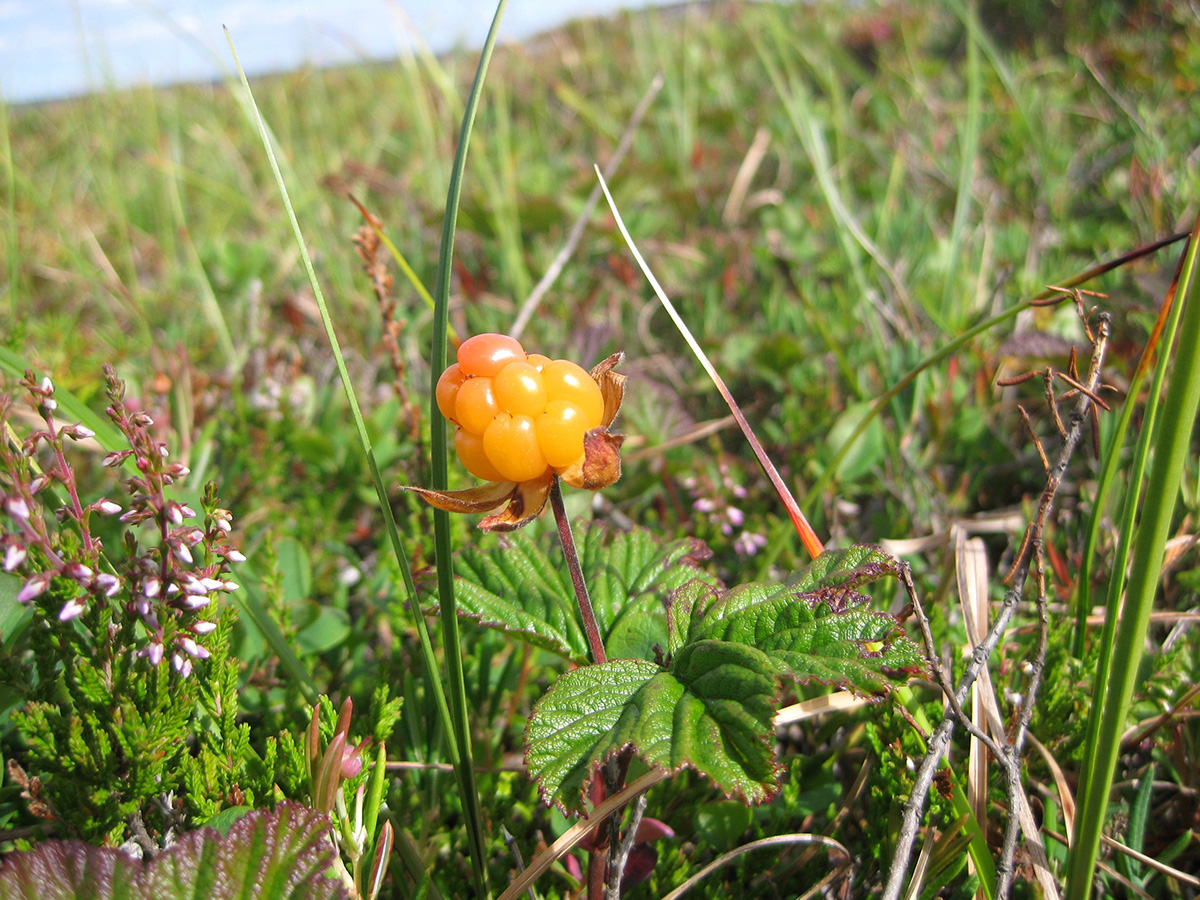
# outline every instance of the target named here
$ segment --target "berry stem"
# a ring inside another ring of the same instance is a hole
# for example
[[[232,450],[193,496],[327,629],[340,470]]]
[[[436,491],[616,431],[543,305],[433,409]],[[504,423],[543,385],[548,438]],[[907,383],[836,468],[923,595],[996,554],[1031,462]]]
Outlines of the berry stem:
[[[554,475],[550,495],[550,499],[565,557],[579,605],[586,634],[594,663],[606,663],[606,655],[582,570],[569,520],[566,513],[559,476]]]

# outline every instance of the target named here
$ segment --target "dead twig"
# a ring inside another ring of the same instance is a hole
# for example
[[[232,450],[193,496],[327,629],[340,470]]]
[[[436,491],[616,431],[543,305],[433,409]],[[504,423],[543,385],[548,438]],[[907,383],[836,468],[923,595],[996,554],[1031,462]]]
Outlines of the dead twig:
[[[1085,308],[1079,291],[1069,291],[1092,343],[1092,356],[1087,378],[1083,383],[1076,376],[1074,361],[1069,367],[1076,406],[1064,424],[1053,387],[1054,372],[1048,368],[1042,374],[1047,403],[1062,442],[1053,466],[1037,436],[1033,438],[1048,475],[1036,514],[1026,531],[1007,581],[1009,586],[998,614],[983,640],[976,645],[959,685],[952,686],[938,660],[925,612],[921,608],[910,575],[903,579],[919,623],[934,674],[946,694],[948,709],[927,743],[927,753],[920,766],[903,817],[896,850],[883,893],[883,900],[898,900],[906,878],[927,795],[956,725],[964,727],[993,753],[1004,774],[1010,814],[997,863],[996,897],[1005,900],[1011,890],[1014,874],[1014,858],[1020,832],[1024,830],[1045,895],[1059,895],[1029,809],[1021,778],[1020,761],[1045,662],[1048,628],[1043,539],[1065,472],[1083,433],[1083,424],[1093,409],[1110,328],[1110,316],[1100,313],[1094,334],[1088,320],[1093,310]],[[995,736],[987,735],[965,713],[962,706],[970,690],[982,673],[1019,605],[1031,571],[1035,577],[1038,628],[1037,647],[1020,705],[1021,713],[1009,736],[1000,722],[991,723]],[[1019,383],[1039,373],[1031,373],[1009,381]]]

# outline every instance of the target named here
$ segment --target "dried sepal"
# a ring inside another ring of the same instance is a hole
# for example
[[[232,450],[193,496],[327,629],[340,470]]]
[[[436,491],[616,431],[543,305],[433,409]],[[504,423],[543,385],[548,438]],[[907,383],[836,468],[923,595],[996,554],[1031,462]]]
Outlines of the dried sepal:
[[[623,360],[624,352],[616,352],[593,367],[590,374],[600,388],[604,403],[604,411],[601,425],[606,428],[613,422],[622,404],[627,376],[613,371]]]
[[[538,517],[545,506],[553,483],[553,474],[543,478],[519,483],[515,485],[508,504],[502,512],[484,518],[479,524],[480,530],[506,532],[516,530],[525,526]]]
[[[516,487],[515,482],[489,482],[479,487],[456,491],[438,490],[405,485],[400,486],[402,490],[410,491],[419,495],[431,505],[449,512],[475,514],[493,510],[509,500]]]
[[[560,472],[563,481],[574,487],[591,490],[598,490],[609,486],[617,481],[621,475],[620,449],[624,439],[623,435],[610,434],[605,427],[593,429],[585,434],[584,440],[585,452],[575,463]]]

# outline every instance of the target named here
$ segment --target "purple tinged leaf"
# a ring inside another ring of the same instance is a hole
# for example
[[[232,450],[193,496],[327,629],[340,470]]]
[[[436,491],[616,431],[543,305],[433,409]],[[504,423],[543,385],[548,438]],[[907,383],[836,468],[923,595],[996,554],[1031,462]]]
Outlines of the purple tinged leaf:
[[[184,897],[223,900],[250,897],[278,900],[347,900],[348,892],[340,880],[327,876],[334,857],[327,818],[313,810],[285,801],[273,812],[255,811],[235,821],[224,838],[212,827],[184,834],[173,846],[146,864],[117,850],[94,847],[79,841],[48,841],[29,851],[10,854],[0,864],[0,900],[74,900],[83,896],[95,900],[177,900]]]

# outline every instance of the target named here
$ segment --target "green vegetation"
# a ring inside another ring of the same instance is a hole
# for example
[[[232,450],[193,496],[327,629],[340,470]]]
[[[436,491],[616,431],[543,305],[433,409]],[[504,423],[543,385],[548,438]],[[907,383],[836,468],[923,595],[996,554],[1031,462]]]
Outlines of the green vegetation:
[[[798,896],[824,879],[839,896],[878,896],[909,838],[924,857],[912,896],[1004,896],[1016,845],[1015,895],[1193,896],[1200,877],[1195,788],[1200,770],[1197,490],[1195,246],[1152,243],[1192,229],[1200,190],[1200,26],[1187,3],[1019,4],[1019,16],[954,0],[945,4],[710,4],[576,23],[521,46],[499,46],[481,83],[471,54],[295,73],[239,83],[106,93],[67,102],[1,110],[0,372],[6,379],[0,471],[0,842],[9,852],[72,836],[156,855],[179,833],[244,876],[251,862],[199,825],[259,829],[310,874],[330,865],[302,803],[332,817],[339,883],[309,878],[299,896],[459,897],[516,893],[524,867],[538,898],[616,894],[620,879],[602,814],[579,826],[563,811],[628,803],[624,897],[664,897],[714,862],[686,896]],[[430,392],[461,337],[511,329],[521,315],[525,348],[589,366],[623,350],[622,478],[597,494],[551,489],[548,513],[513,536],[478,531],[478,516],[446,516],[399,486],[458,491],[479,486],[454,458]],[[728,410],[644,278],[603,202],[533,316],[522,313],[627,130],[631,149],[605,180],[631,236],[830,552],[813,561]],[[982,702],[942,736],[944,685],[978,673],[968,651],[996,620]],[[903,817],[928,745],[948,751],[920,822]],[[577,617],[578,586],[554,525],[572,519],[596,621]],[[1077,389],[1102,351],[1098,415]],[[26,897],[14,885],[31,863],[0,864],[0,896]],[[267,127],[278,175],[260,138],[253,104]],[[120,876],[149,891],[150,871]],[[469,141],[458,136],[477,99]]]

